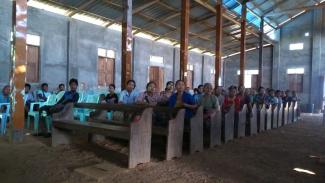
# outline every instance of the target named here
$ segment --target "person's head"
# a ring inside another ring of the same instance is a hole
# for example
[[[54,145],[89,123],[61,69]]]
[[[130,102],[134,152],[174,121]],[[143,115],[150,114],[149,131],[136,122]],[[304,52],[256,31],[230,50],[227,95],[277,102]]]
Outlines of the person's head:
[[[275,95],[277,97],[281,97],[281,91],[280,90],[276,90]]]
[[[25,92],[28,93],[30,91],[31,87],[32,86],[28,83],[26,83],[25,86]]]
[[[199,85],[198,88],[198,92],[199,94],[203,93],[203,90],[204,86],[203,85]]]
[[[292,91],[292,93],[291,91],[292,97],[297,97],[296,91]]]
[[[43,91],[47,92],[48,90],[48,84],[46,83],[42,83],[41,88]]]
[[[215,94],[216,96],[220,96],[222,93],[222,89],[224,89],[220,86],[219,86],[215,88]]]
[[[258,92],[259,95],[265,95],[265,88],[263,87],[259,87]]]
[[[99,101],[104,101],[105,99],[105,94],[100,94],[99,97]]]
[[[269,89],[269,96],[270,96],[274,97],[275,95],[275,91],[273,89]]]
[[[245,91],[245,87],[243,86],[239,86],[238,89],[238,93],[241,95],[243,95]]]
[[[65,90],[65,86],[62,82],[60,85],[59,83],[58,90],[60,91],[64,91]]]
[[[237,93],[237,87],[235,86],[230,86],[228,89],[229,93],[228,91],[228,96],[230,97],[234,97]]]
[[[184,92],[185,88],[185,84],[184,81],[180,80],[177,80],[175,85],[177,93],[178,92]]]
[[[166,84],[166,89],[164,90],[167,90],[172,91],[174,88],[174,82],[172,81],[168,81]]]
[[[290,96],[290,90],[286,90],[285,93],[285,94],[287,97]]]
[[[109,87],[109,93],[111,94],[115,93],[115,85],[114,84],[110,84]]]
[[[2,94],[5,96],[9,96],[10,92],[10,86],[9,85],[5,85],[2,90]]]
[[[199,92],[198,88],[194,88],[193,90],[194,94],[198,94]]]
[[[155,92],[156,88],[156,83],[153,81],[149,81],[151,82],[147,83],[146,87],[146,91],[150,93],[151,93]]]
[[[245,89],[244,94],[246,96],[250,96],[251,94],[251,89]]]
[[[133,91],[133,90],[136,86],[136,82],[133,80],[128,80],[127,83],[126,90],[129,92]]]
[[[72,78],[71,80],[70,78],[69,85],[71,91],[76,91],[78,87],[78,80],[74,78]]]
[[[210,94],[209,95],[212,93],[213,88],[211,83],[205,83],[203,88],[203,92],[206,94]]]

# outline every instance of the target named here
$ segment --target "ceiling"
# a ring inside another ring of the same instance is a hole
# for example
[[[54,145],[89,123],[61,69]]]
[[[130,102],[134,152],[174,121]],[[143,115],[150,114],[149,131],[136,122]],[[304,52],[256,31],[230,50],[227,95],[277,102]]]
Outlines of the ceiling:
[[[264,17],[264,33],[268,34],[293,19],[298,15],[316,7],[314,5],[323,6],[323,0],[250,0],[247,4],[248,9],[247,14],[247,28],[246,45],[247,49],[256,48],[259,42],[259,37],[261,17]],[[167,39],[176,44],[179,44],[180,37],[181,17],[181,0],[133,0],[133,21],[134,35],[141,32],[149,34],[153,36],[155,40]],[[216,0],[191,0],[190,11],[190,22],[189,41],[191,48],[198,48],[204,52],[209,52],[214,53],[215,45],[215,10]],[[85,14],[103,20],[107,22],[106,27],[116,24],[121,24],[123,8],[121,0],[35,0],[68,10],[67,16],[72,16],[78,14]],[[224,7],[226,10],[223,19],[223,50],[222,55],[224,56],[239,52],[240,48],[240,28],[241,6],[242,0],[223,0]],[[265,36],[263,44],[274,43],[268,36]]]

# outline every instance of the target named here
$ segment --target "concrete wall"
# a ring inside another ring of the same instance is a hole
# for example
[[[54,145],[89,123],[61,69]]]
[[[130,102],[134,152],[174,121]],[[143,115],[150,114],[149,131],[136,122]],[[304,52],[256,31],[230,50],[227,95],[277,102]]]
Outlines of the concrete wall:
[[[240,68],[240,55],[230,57],[224,59],[224,76],[225,74],[224,81],[224,85],[225,87],[229,87],[231,85],[238,85],[239,81],[239,78],[237,72]],[[263,48],[263,77],[262,86],[267,87],[271,87],[272,63],[272,54],[273,48],[271,47],[267,47]],[[254,50],[246,52],[246,63],[245,70],[258,70],[259,58],[259,50]]]

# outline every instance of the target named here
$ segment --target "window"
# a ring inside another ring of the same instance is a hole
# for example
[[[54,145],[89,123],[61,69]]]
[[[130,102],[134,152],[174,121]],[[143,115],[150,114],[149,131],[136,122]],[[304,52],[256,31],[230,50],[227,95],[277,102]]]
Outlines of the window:
[[[293,43],[295,44],[290,44],[289,46],[289,50],[302,50],[304,48],[304,44],[302,43]]]
[[[245,88],[257,88],[257,80],[259,72],[258,70],[245,70],[245,74],[244,77],[245,79],[244,84]],[[237,75],[240,75],[240,70],[238,70],[237,73]]]
[[[39,57],[40,49],[40,37],[36,35],[27,34],[27,40],[26,38],[27,47],[26,45],[27,53],[27,62],[26,77],[26,81],[31,83],[35,83],[39,82],[39,71],[40,61]]]
[[[216,72],[215,74],[215,69],[211,69],[210,74],[211,72],[211,83],[214,89],[215,85],[215,76]]]
[[[185,74],[185,79],[186,87],[190,87],[189,88],[193,89],[194,73],[194,66],[189,64],[187,66],[187,72]]]
[[[303,82],[304,68],[289,68],[288,70],[287,68],[288,80],[288,85],[290,90],[293,90],[299,93],[302,93],[303,91]]]
[[[309,32],[306,32],[305,35],[305,37],[309,37]]]
[[[164,61],[163,57],[155,56],[150,56],[150,65],[153,66],[159,66],[163,67],[164,65]]]
[[[98,51],[98,63],[97,67],[98,73],[98,85],[101,86],[109,86],[109,84],[113,84],[114,82],[115,64],[115,52],[112,50],[104,50],[106,49],[99,48]]]

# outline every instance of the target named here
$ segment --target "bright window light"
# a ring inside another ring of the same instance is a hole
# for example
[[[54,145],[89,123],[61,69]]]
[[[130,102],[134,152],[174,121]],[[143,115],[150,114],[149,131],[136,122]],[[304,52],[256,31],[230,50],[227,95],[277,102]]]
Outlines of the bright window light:
[[[309,37],[309,32],[307,32],[303,35],[305,35],[305,37]]]
[[[245,70],[245,75],[258,75],[259,73],[259,71],[257,70]],[[240,70],[237,70],[237,75],[240,75]]]
[[[276,36],[275,34],[275,30],[272,31],[271,30],[268,34],[267,32],[267,35],[270,39],[275,40]]]
[[[173,45],[174,43],[169,40],[165,39],[159,39],[157,42],[163,43],[169,45]]]
[[[245,88],[251,88],[252,86],[252,75],[258,75],[259,73],[259,71],[257,70],[245,70],[245,74],[244,77],[245,79],[244,84]],[[240,75],[240,70],[238,70],[237,73],[237,75]]]
[[[122,26],[118,24],[113,24],[108,27],[109,29],[121,32],[122,30]]]
[[[304,48],[304,44],[302,43],[294,43],[289,45],[289,50],[302,50]]]
[[[304,68],[289,68],[291,69],[287,69],[287,74],[304,74]]]
[[[134,36],[143,38],[147,39],[154,40],[154,37],[148,34],[141,32],[138,33]]]
[[[40,46],[40,36],[35,35],[27,34],[27,37],[26,42],[28,45],[39,46]]]
[[[106,23],[108,23],[100,19],[96,18],[83,14],[80,14],[78,13],[74,15],[73,14],[72,18],[86,22],[97,25],[102,26]]]
[[[106,57],[106,50],[101,48],[98,48],[98,56],[105,57]]]
[[[41,9],[54,13],[64,15],[68,12],[67,10],[57,7],[53,6],[40,2],[32,0],[29,0],[27,4],[29,6],[36,8]]]
[[[108,58],[115,58],[115,54],[114,50],[107,50],[107,54],[106,54]]]
[[[161,66],[163,66],[164,62],[163,57],[157,56],[150,56],[150,65]]]
[[[297,168],[292,169],[298,172],[304,173],[312,175],[316,175],[316,173],[305,169]]]
[[[210,56],[214,56],[214,54],[210,52],[206,52],[203,54]]]
[[[187,70],[192,71],[193,71],[194,66],[190,64],[187,65]]]
[[[215,72],[216,74],[215,69],[211,69],[211,74],[215,74]]]

